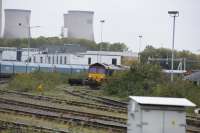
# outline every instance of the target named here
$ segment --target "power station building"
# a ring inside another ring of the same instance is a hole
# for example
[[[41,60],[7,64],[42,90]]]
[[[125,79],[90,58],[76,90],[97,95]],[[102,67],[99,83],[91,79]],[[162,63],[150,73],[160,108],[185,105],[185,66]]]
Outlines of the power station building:
[[[72,10],[67,13],[69,14],[64,14],[64,31],[68,33],[64,33],[65,36],[63,37],[77,38],[81,39],[85,39],[93,41],[94,39],[93,24],[93,20],[94,12],[90,11],[80,11]]]
[[[5,9],[5,19],[4,34],[4,38],[11,38],[9,39],[16,38],[27,38],[29,34],[30,21],[31,11],[29,10],[12,9],[11,9]]]

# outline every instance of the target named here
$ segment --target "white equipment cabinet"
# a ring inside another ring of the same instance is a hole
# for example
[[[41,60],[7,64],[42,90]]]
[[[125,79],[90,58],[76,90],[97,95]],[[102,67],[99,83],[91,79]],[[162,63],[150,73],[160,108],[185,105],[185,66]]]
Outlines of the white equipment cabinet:
[[[130,100],[128,108],[128,129],[127,133],[186,133],[186,117],[185,108],[188,107],[195,107],[196,105],[188,100],[184,98],[174,98],[154,97],[146,97],[134,96],[130,96]]]

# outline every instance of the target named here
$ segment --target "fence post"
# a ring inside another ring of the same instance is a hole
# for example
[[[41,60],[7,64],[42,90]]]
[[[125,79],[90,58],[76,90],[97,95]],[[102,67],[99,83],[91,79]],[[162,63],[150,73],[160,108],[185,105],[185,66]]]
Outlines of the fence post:
[[[72,70],[73,72],[72,67],[69,68],[71,68],[70,71],[71,76],[72,74]]]
[[[26,64],[26,74],[27,72],[27,62]]]
[[[39,67],[38,71],[40,71],[40,65],[37,66],[39,66],[38,69]]]
[[[15,72],[14,65],[13,63],[13,74],[12,72],[13,76],[15,74],[14,70]]]
[[[2,73],[1,70],[1,66],[2,66],[0,62],[0,78]]]

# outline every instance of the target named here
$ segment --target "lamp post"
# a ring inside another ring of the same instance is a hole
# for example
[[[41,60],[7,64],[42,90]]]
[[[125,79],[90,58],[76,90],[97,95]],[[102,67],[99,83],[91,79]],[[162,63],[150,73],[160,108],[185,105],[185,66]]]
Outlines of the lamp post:
[[[103,42],[103,23],[105,23],[105,20],[100,20],[101,26],[101,42]]]
[[[101,43],[103,43],[103,25],[105,22],[105,20],[100,20],[101,26],[101,41],[99,48],[99,63],[101,63],[101,55],[100,54],[102,53],[100,53],[102,49],[101,46],[102,44]],[[97,62],[98,62],[98,61],[97,60]]]
[[[40,26],[28,26],[28,63],[30,60],[30,45],[31,33],[31,29],[34,28],[40,28]]]
[[[17,24],[20,26],[28,29],[28,57],[27,62],[31,61],[30,60],[30,45],[31,33],[31,29],[34,28],[40,28],[40,26],[23,26],[22,23]]]
[[[174,48],[175,34],[175,25],[176,17],[180,16],[179,15],[179,12],[177,11],[168,11],[168,13],[172,18],[173,16],[173,30],[172,45],[172,51],[171,66],[171,82],[173,82],[174,78],[173,72],[174,66]]]
[[[142,43],[142,37],[144,36],[140,35],[138,36],[139,38],[139,45],[138,58],[139,64],[141,62],[140,55],[140,51]]]

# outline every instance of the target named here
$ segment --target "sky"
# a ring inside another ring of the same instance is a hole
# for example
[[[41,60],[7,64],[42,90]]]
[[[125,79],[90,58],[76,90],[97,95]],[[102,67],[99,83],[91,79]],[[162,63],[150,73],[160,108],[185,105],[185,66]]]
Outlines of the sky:
[[[199,51],[200,47],[200,0],[3,0],[3,9],[28,9],[32,11],[31,16],[31,26],[41,26],[41,28],[36,29],[32,29],[32,37],[45,36],[49,37],[54,36],[59,36],[61,32],[61,28],[63,25],[63,14],[68,12],[68,10],[75,10],[94,11],[94,27],[95,41],[100,43],[100,20],[105,18],[105,22],[103,25],[103,42],[122,42],[126,44],[132,51],[137,52],[139,51],[139,35],[143,35],[141,50],[144,49],[146,45],[151,45],[157,48],[159,47],[172,48],[172,34],[173,18],[168,15],[168,10],[178,10],[180,15],[180,16],[176,18],[175,45],[175,49],[180,50],[189,50],[195,53]]]

